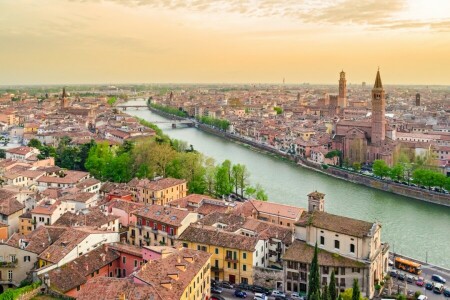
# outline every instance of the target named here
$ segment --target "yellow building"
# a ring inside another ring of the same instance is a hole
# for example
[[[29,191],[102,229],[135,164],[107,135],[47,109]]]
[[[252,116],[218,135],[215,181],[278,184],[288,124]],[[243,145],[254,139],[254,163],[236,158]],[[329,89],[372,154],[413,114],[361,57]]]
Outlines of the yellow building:
[[[136,178],[128,182],[128,185],[133,192],[136,201],[150,204],[165,205],[169,202],[184,197],[186,197],[188,189],[187,188],[187,181],[182,179],[168,178],[164,178],[156,180],[152,180],[144,179],[140,180]]]
[[[24,133],[37,133],[38,127],[39,129],[40,124],[36,123],[25,123],[24,126]]]
[[[27,235],[33,231],[33,225],[32,216],[30,212],[27,212],[19,216],[19,233],[22,235]]]
[[[197,225],[191,225],[182,233],[179,239],[183,244],[183,247],[208,252],[211,256],[211,275],[214,280],[228,281],[233,284],[238,283],[242,283],[253,284],[253,267],[266,267],[267,261],[265,258],[265,252],[267,242],[257,237],[243,235],[219,230],[213,227]]]

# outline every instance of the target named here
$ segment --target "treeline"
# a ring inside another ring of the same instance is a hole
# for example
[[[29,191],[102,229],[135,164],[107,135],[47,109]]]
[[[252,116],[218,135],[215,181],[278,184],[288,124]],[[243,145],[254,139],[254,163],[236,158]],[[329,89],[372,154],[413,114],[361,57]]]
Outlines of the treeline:
[[[227,120],[223,119],[219,119],[206,116],[202,116],[197,118],[201,123],[216,127],[224,131],[225,131],[229,128],[230,124],[231,123]]]
[[[373,173],[381,178],[390,177],[392,180],[405,181],[409,182],[412,178],[413,183],[424,186],[429,188],[433,187],[446,188],[448,191],[450,188],[450,178],[439,172],[431,169],[427,169],[424,165],[413,169],[413,164],[401,163],[402,162],[397,163],[391,167],[388,166],[385,161],[381,160],[375,160],[372,167]]]
[[[149,103],[148,105],[152,108],[159,110],[163,112],[181,117],[184,117],[182,118],[188,117],[187,113],[184,111],[169,106],[165,106],[153,103]]]
[[[119,146],[111,146],[107,143],[97,143],[93,140],[83,145],[73,145],[70,138],[63,137],[56,148],[51,146],[43,145],[40,141],[33,139],[29,142],[29,146],[38,148],[41,152],[38,158],[43,159],[50,156],[55,158],[55,164],[65,169],[88,171],[96,178],[102,181],[127,182],[135,177],[152,179],[159,176],[183,179],[187,180],[190,193],[208,194],[220,197],[234,193],[243,197],[255,197],[261,200],[267,200],[267,195],[260,185],[250,186],[250,175],[246,167],[240,164],[233,165],[229,160],[217,165],[214,160],[194,150],[192,146],[183,141],[172,139],[165,135],[154,124],[141,120],[145,125],[155,129],[158,135],[144,141],[134,142],[126,141]]]

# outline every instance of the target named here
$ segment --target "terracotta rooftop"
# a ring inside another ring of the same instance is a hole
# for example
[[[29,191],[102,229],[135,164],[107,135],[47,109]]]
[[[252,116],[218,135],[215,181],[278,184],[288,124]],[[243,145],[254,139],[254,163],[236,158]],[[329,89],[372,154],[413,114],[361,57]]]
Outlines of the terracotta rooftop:
[[[257,243],[259,239],[257,238],[224,231],[218,229],[210,226],[196,225],[192,224],[185,229],[178,239],[181,241],[186,241],[193,242],[206,245],[214,245],[234,249],[238,249],[253,252]]]
[[[142,180],[135,178],[128,183],[128,187],[129,186],[133,188],[143,188],[155,191],[163,190],[172,187],[185,183],[186,183],[186,180],[182,179],[170,178],[164,178],[157,180],[140,179]]]
[[[72,227],[79,226],[100,227],[106,225],[110,222],[113,222],[121,217],[110,214],[107,215],[100,210],[99,208],[95,207],[96,208],[91,208],[81,211],[77,215],[76,213],[68,212],[64,213],[54,224],[56,226],[63,226]]]
[[[20,147],[19,147],[8,149],[5,151],[8,153],[20,155],[25,155],[34,150],[35,150],[35,148],[22,146]]]
[[[181,226],[181,222],[188,216],[190,212],[185,210],[182,210],[170,207],[166,207],[159,205],[150,205],[152,206],[147,206],[137,210],[134,214],[139,217],[152,220],[174,226]]]
[[[8,245],[18,248],[19,246],[19,240],[22,239],[27,243],[25,250],[38,254],[42,253],[43,251],[53,243],[64,233],[69,230],[67,228],[51,226],[40,226],[35,230],[25,236],[17,233],[14,233],[7,242]]]
[[[151,283],[161,296],[165,297],[165,299],[181,299],[185,290],[199,272],[202,272],[205,264],[209,262],[211,256],[208,252],[194,250],[185,248],[181,248],[180,250],[174,252],[162,259],[158,259],[150,261],[141,267],[141,269],[133,276],[143,281]],[[162,282],[171,285],[170,289],[162,286]],[[183,265],[185,269],[184,271],[181,270],[176,266]],[[178,279],[172,279],[169,274],[178,276]]]
[[[360,220],[331,214],[324,212],[319,211],[315,211],[312,213],[304,213],[301,218],[295,225],[302,226],[307,226],[309,225],[339,233],[361,238],[368,235],[375,223]]]
[[[131,278],[127,278],[99,277],[89,280],[79,292],[76,300],[87,300],[98,299],[100,294],[102,300],[116,300],[122,297],[127,300],[146,300],[150,299],[157,300],[166,300],[172,298],[161,297],[152,286],[144,284],[135,284]]]
[[[0,189],[0,214],[7,216],[8,216],[24,208],[24,205],[19,202],[15,197],[18,193],[11,191],[3,189]]]
[[[102,245],[96,249],[70,262],[59,268],[52,270],[48,273],[50,277],[51,289],[61,293],[65,293],[87,282],[87,277],[91,274],[119,258],[120,256],[117,252]]]
[[[303,241],[295,240],[292,245],[288,248],[282,258],[285,261],[294,261],[309,264],[311,263],[314,255],[314,247],[310,245]],[[356,260],[341,256],[337,254],[326,251],[322,249],[319,249],[318,256],[318,261],[320,266],[341,267],[352,267],[361,268],[365,266],[364,264]]]
[[[96,196],[96,194],[95,193],[83,192],[79,192],[77,193],[71,193],[64,195],[59,199],[62,201],[72,201],[81,203],[85,203],[89,200]]]

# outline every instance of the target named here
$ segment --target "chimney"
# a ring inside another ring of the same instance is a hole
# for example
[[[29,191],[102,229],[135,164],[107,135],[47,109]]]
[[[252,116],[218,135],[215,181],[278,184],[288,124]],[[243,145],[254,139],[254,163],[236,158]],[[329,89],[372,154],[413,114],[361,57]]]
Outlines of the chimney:
[[[88,263],[85,263],[85,267],[86,271],[89,271],[89,267]]]
[[[106,260],[106,254],[101,254],[102,258],[102,261],[105,262]]]

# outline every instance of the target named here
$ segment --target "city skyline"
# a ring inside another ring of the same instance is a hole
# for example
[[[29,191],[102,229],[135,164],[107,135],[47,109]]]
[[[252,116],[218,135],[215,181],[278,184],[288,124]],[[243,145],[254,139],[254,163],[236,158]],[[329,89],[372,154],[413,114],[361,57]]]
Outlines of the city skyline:
[[[448,85],[450,77],[450,4],[445,1],[357,1],[353,0],[310,2],[285,1],[281,4],[273,1],[185,1],[83,0],[61,1],[48,0],[38,3],[22,0],[0,2],[0,36],[3,45],[0,49],[0,62],[3,70],[0,74],[0,85],[57,84],[143,83],[240,84],[276,83],[297,84],[307,82],[311,84],[337,84],[336,76],[343,68],[349,84],[360,84],[364,81],[370,86],[377,67],[381,68],[384,81],[389,85]]]

